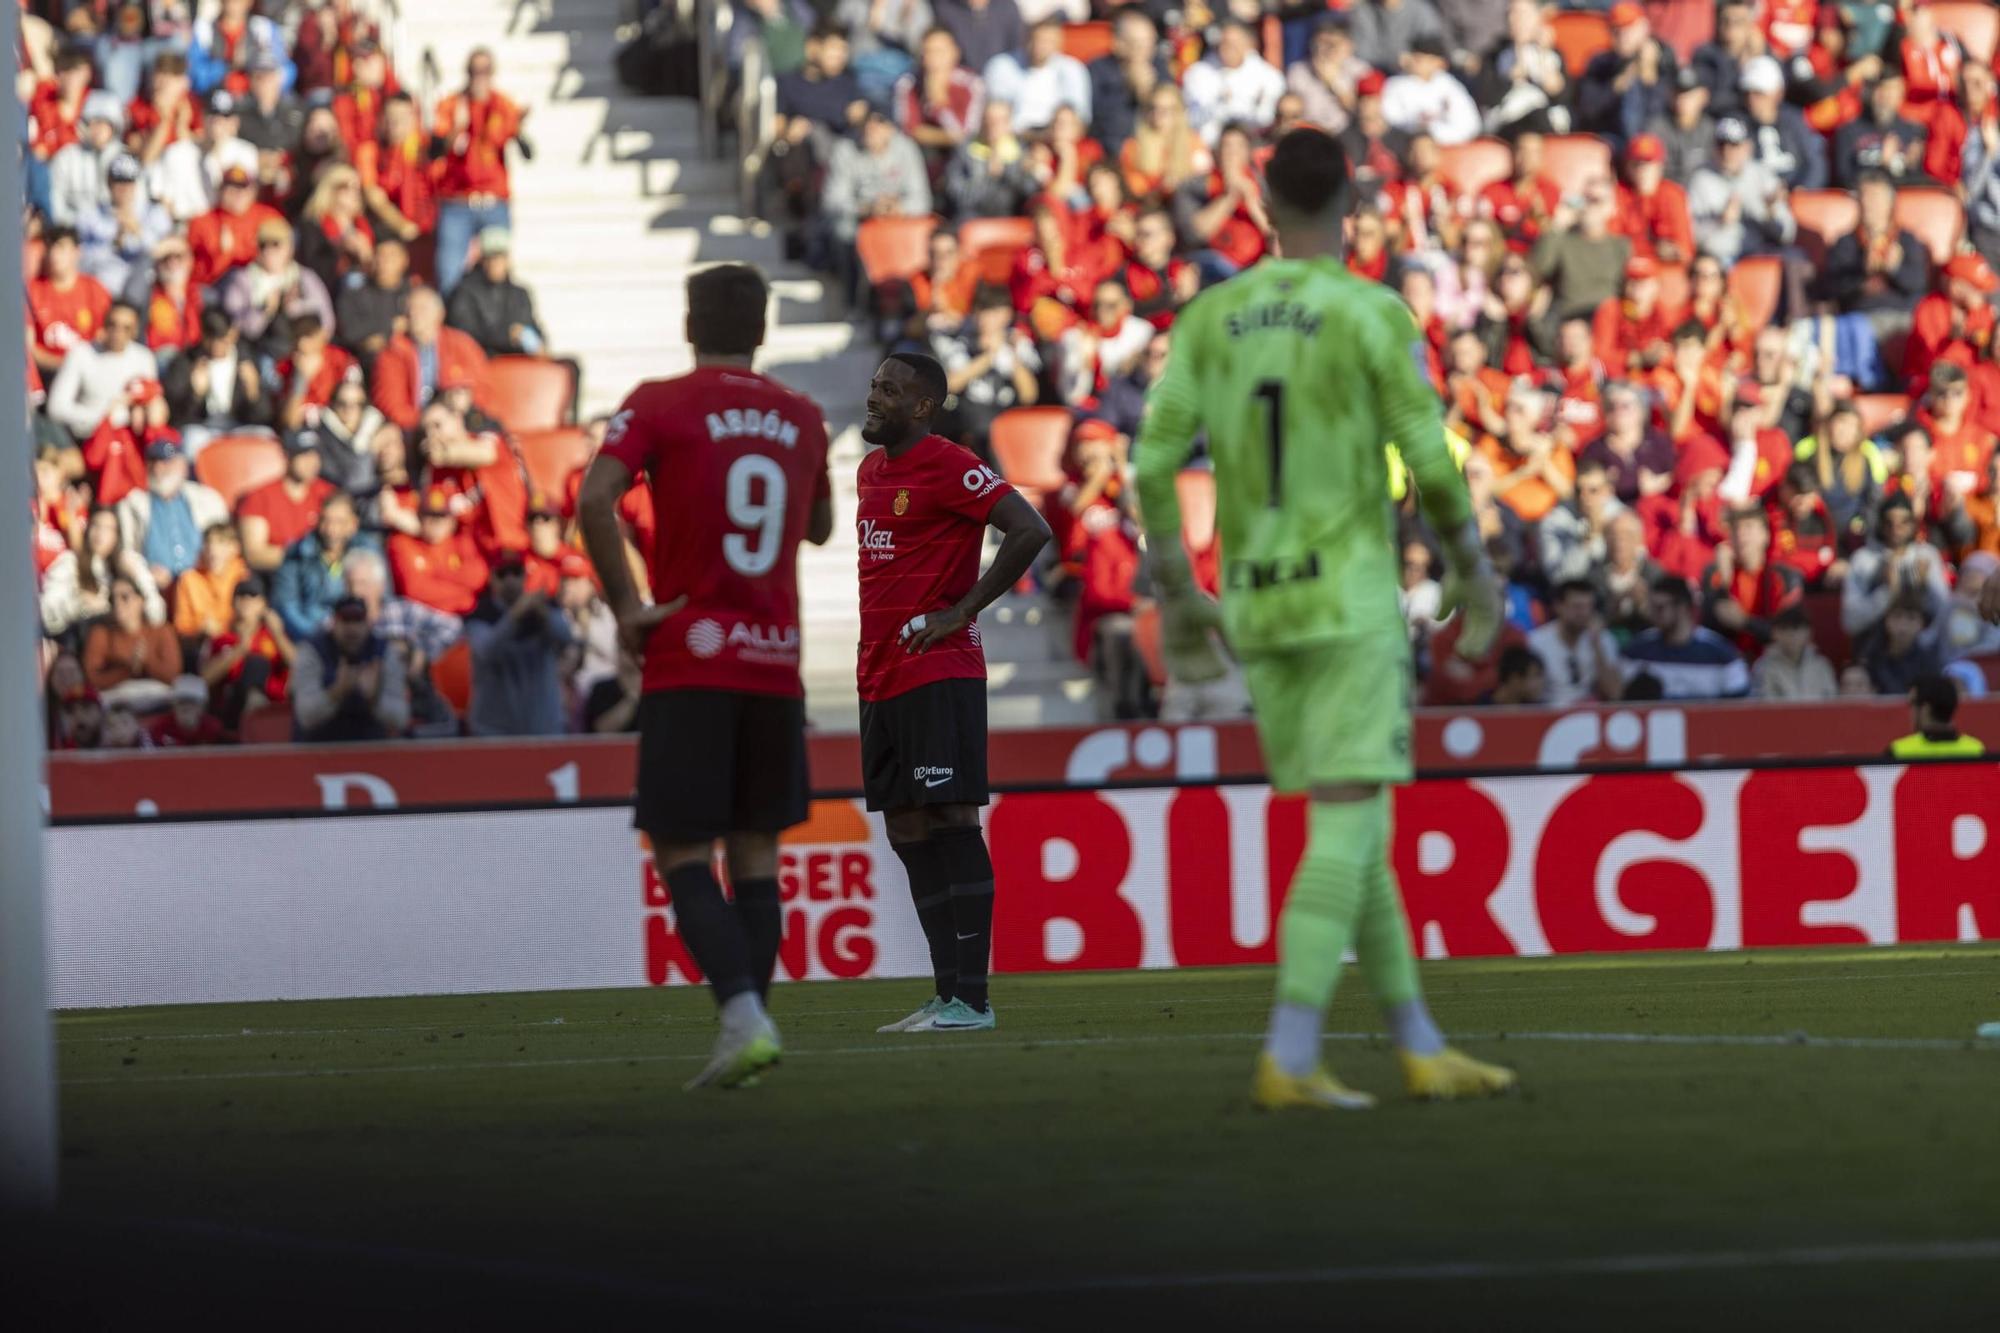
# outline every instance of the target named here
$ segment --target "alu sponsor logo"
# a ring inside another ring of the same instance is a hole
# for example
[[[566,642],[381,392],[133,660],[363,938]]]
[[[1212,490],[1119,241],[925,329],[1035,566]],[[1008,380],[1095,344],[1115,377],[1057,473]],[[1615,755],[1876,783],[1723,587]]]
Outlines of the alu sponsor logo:
[[[692,624],[686,632],[685,641],[690,652],[696,657],[706,659],[715,657],[722,651],[729,638],[720,624],[712,619],[705,618]]]

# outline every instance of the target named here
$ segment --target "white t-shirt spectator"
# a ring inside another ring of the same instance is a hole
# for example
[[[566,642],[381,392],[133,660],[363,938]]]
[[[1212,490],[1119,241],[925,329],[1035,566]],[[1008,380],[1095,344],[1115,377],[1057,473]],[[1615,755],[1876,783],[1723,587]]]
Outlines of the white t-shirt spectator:
[[[1455,145],[1478,138],[1483,128],[1478,108],[1466,88],[1450,73],[1439,73],[1427,80],[1401,73],[1387,80],[1382,93],[1382,111],[1389,125],[1410,134],[1427,133],[1440,145]]]
[[[183,139],[169,146],[151,168],[145,183],[153,199],[162,204],[177,221],[186,222],[217,207],[220,178],[230,167],[241,167],[255,179],[260,167],[256,147],[241,138],[233,138],[207,151],[197,139]]]
[[[1015,129],[1024,132],[1046,129],[1060,106],[1071,106],[1086,124],[1090,123],[1092,106],[1090,80],[1084,64],[1060,52],[1039,66],[1028,66],[1022,53],[1008,52],[990,60],[982,73],[988,99],[1003,101],[1013,106]]]
[[[1212,147],[1225,126],[1238,121],[1260,131],[1275,121],[1277,104],[1286,90],[1284,75],[1258,55],[1251,52],[1235,69],[1228,68],[1212,56],[1187,69],[1182,82],[1189,120]]]
[[[1062,385],[1065,401],[1074,406],[1093,395],[1100,372],[1107,380],[1126,373],[1141,355],[1157,331],[1150,322],[1135,315],[1127,315],[1114,333],[1106,336],[1093,325],[1082,323],[1071,327],[1062,336]]]
[[[81,342],[70,348],[49,390],[46,411],[49,417],[70,431],[80,445],[93,434],[116,399],[133,380],[158,380],[159,370],[154,354],[142,343],[134,342],[118,353],[109,353],[91,343]]]
[[[1594,699],[1601,672],[1605,666],[1618,667],[1620,656],[1615,642],[1607,630],[1586,631],[1573,645],[1563,639],[1561,623],[1552,619],[1530,632],[1527,645],[1543,665],[1546,681],[1543,701],[1550,706],[1565,706]]]

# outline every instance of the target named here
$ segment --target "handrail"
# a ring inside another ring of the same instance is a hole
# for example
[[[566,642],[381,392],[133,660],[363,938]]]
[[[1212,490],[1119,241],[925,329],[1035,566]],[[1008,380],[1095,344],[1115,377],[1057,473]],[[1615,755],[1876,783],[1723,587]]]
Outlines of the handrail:
[[[768,57],[761,37],[752,36],[744,41],[736,124],[741,160],[738,195],[744,216],[754,216],[759,212],[758,186],[763,164],[774,135],[776,94],[775,81],[768,70]]]
[[[735,32],[735,7],[727,0],[676,0],[682,21],[694,27],[700,85],[698,93],[698,130],[703,155],[713,160],[725,157],[723,126],[725,109],[732,111],[740,170],[738,195],[745,215],[756,213],[757,182],[771,140],[775,113],[775,80],[769,69],[768,54],[758,31]],[[733,44],[742,60],[733,80],[729,56]]]

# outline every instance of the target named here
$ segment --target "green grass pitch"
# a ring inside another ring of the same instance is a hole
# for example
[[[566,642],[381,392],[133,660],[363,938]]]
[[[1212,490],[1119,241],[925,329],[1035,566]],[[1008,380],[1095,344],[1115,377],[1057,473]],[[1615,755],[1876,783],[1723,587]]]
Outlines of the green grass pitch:
[[[1468,1049],[1518,1068],[1524,1093],[1494,1103],[1418,1106],[1392,1097],[1371,1114],[1263,1117],[1243,1097],[1272,981],[1266,970],[997,978],[998,1033],[924,1038],[874,1035],[923,997],[914,982],[787,985],[774,996],[788,1058],[759,1088],[683,1095],[713,1033],[708,998],[697,990],[553,993],[87,1012],[60,1017],[64,1203],[59,1219],[8,1241],[13,1267],[57,1318],[182,1309],[225,1320],[282,1305],[304,1326],[587,1325],[638,1316],[660,1327],[1094,1328],[1130,1327],[1693,1328],[1989,1328],[2000,1303],[2000,1043],[1972,1040],[1978,1023],[2000,1018],[2000,949],[1990,946],[1443,963],[1424,968],[1433,1008]],[[1350,972],[1330,1020],[1329,1063],[1355,1085],[1393,1095],[1395,1071],[1358,977]]]

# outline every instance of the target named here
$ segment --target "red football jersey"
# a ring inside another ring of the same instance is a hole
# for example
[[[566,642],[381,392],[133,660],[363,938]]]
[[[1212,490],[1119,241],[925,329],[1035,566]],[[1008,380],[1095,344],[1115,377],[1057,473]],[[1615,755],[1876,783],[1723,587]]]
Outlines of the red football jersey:
[[[985,527],[992,508],[1015,490],[965,448],[932,434],[893,460],[883,448],[870,451],[860,463],[858,512],[861,638],[858,663],[858,689],[861,700],[879,701],[941,679],[985,678],[986,670],[977,624],[969,624],[964,634],[913,656],[901,643],[901,629],[914,616],[945,609],[960,600],[977,581]]]
[[[629,395],[609,427],[602,451],[649,478],[656,532],[648,563],[653,599],[661,603],[685,594],[688,604],[656,629],[646,649],[643,690],[710,689],[793,697],[802,696],[796,555],[816,502],[831,495],[826,463],[827,439],[823,417],[813,401],[758,373],[731,368],[700,368],[679,378],[643,383]]]

